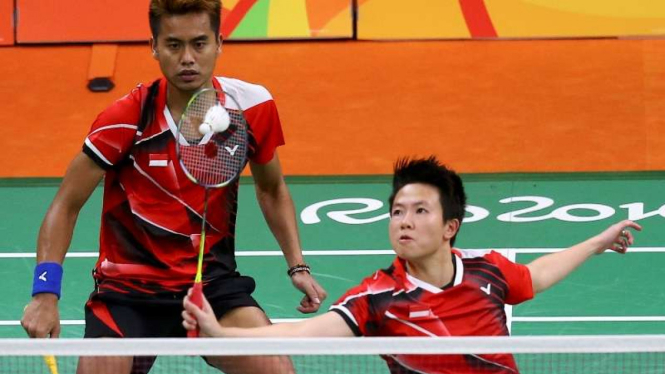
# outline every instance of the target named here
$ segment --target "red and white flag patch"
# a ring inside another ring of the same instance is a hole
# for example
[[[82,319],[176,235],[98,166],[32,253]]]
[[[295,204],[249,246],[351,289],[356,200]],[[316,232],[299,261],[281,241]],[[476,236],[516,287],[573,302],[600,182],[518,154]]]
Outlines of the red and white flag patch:
[[[412,305],[410,306],[409,307],[409,317],[410,319],[419,318],[424,318],[432,316],[433,314],[431,310],[428,306],[422,305]]]
[[[169,161],[168,154],[150,154],[149,157],[149,166],[152,167],[167,167]]]

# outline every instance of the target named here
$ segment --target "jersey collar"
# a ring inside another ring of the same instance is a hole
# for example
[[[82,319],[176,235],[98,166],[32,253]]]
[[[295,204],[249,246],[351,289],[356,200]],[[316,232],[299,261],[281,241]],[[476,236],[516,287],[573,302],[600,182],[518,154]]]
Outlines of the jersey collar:
[[[405,290],[408,292],[415,290],[416,288],[420,288],[432,293],[437,294],[445,291],[442,289],[429,283],[419,279],[409,274],[406,270],[406,261],[397,257],[394,263],[398,275],[401,275]],[[455,263],[454,270],[455,272],[452,283],[448,288],[457,286],[461,284],[463,280],[464,266],[460,254],[457,250],[453,250],[452,252]]]
[[[156,120],[159,124],[160,128],[160,133],[169,129],[175,138],[178,132],[178,125],[171,115],[166,104],[166,81],[164,78],[160,84],[160,89],[156,104],[156,107],[162,115],[157,117]],[[219,80],[213,77],[211,81],[214,89],[221,91],[223,91],[221,83]],[[220,104],[224,107],[226,99],[224,94],[220,99]],[[212,135],[210,134],[202,138],[202,142],[207,142]],[[180,138],[181,144],[185,145],[188,143]]]

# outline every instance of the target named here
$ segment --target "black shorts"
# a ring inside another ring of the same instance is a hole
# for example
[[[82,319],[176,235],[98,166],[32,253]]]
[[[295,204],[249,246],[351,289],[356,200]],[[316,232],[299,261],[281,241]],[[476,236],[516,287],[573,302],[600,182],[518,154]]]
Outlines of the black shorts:
[[[85,306],[85,338],[117,337],[132,338],[149,338],[186,337],[186,331],[182,325],[182,301],[185,293],[170,294],[151,298],[137,298],[118,293],[98,293],[94,291]],[[251,277],[243,276],[236,276],[213,281],[203,287],[204,292],[218,319],[231,310],[240,307],[253,306],[261,308],[251,294],[255,288],[255,282]]]

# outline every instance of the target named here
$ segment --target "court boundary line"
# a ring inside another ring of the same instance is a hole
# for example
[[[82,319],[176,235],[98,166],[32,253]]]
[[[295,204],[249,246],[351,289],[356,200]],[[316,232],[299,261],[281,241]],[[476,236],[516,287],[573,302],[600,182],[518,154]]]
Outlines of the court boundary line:
[[[509,327],[514,322],[528,322],[532,323],[549,322],[665,322],[665,316],[582,316],[578,317],[562,316],[536,317],[514,316],[509,312]],[[310,251],[303,251],[303,256],[348,256],[371,255],[395,255],[393,250],[314,250]],[[567,248],[493,248],[492,250],[505,253],[514,262],[516,254],[553,253]],[[282,251],[252,251],[247,250],[235,252],[237,257],[274,257],[283,256]],[[665,247],[633,247],[628,251],[634,253],[665,253]],[[20,253],[0,253],[0,259],[19,258],[36,258],[36,252],[22,252]],[[98,258],[99,252],[69,252],[65,257],[76,258]],[[274,323],[292,323],[304,320],[304,318],[276,318],[270,320]],[[0,320],[0,327],[15,326],[20,326],[20,320]],[[84,325],[84,320],[61,320],[61,325],[69,325],[73,326]],[[488,251],[491,249],[474,249],[466,248],[462,251]]]
[[[374,255],[394,255],[395,253],[392,249],[386,250],[307,250],[303,251],[303,256],[351,256]],[[486,251],[495,250],[493,251],[521,254],[554,253],[568,248],[489,248],[485,249],[465,248],[460,251]],[[282,251],[262,251],[245,250],[234,253],[238,257],[268,257],[283,256]],[[660,253],[665,252],[665,247],[631,247],[628,252],[631,253]],[[36,258],[36,252],[18,252],[16,253],[0,253],[0,259],[7,258]],[[68,252],[65,257],[72,258],[96,258],[100,254],[97,252]],[[607,251],[611,254],[617,252]]]
[[[512,322],[526,322],[530,323],[555,322],[565,322],[569,323],[582,322],[665,322],[665,316],[593,316],[571,317],[567,316],[555,317],[522,317],[512,316]],[[271,318],[271,323],[296,323],[309,318]],[[60,320],[61,325],[74,326],[85,325],[85,320]],[[20,326],[20,320],[0,320],[0,327],[16,326]]]

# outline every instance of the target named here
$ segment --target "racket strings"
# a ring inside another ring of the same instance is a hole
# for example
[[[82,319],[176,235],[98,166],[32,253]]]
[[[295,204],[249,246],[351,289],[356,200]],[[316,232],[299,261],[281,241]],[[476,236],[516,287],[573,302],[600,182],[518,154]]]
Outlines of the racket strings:
[[[247,146],[247,126],[243,116],[239,110],[227,109],[230,119],[230,124],[228,130],[218,133],[213,133],[209,139],[205,140],[198,130],[198,126],[202,123],[209,108],[219,104],[213,90],[213,95],[201,95],[190,103],[181,120],[180,132],[187,144],[179,144],[181,161],[187,172],[200,184],[206,186],[216,186],[225,184],[236,178],[245,166],[245,162],[248,151]]]
[[[205,116],[209,109],[218,103],[214,91],[212,92],[204,92],[196,97],[188,106],[181,120],[179,131],[181,135],[187,143],[189,145],[196,145],[202,140],[203,136],[199,131],[199,126],[204,122]]]

